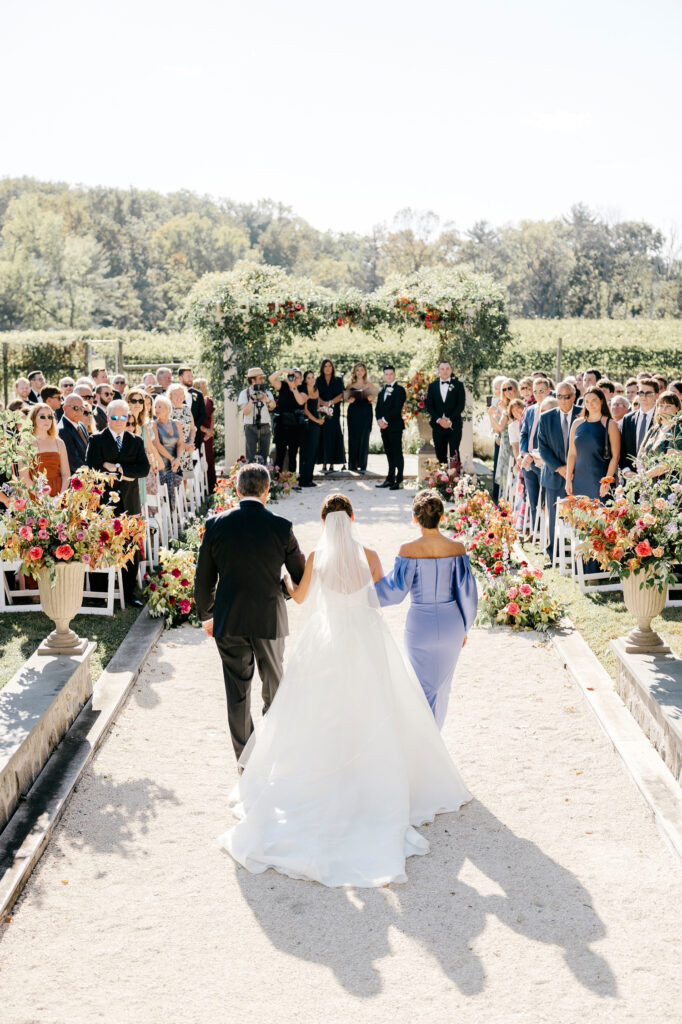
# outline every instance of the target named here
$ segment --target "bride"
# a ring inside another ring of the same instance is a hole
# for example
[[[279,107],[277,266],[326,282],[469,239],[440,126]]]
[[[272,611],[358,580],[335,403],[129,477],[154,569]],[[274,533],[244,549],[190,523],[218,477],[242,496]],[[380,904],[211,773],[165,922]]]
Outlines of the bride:
[[[352,505],[346,496],[335,494],[325,500],[320,514],[325,525],[318,546],[309,557],[299,586],[285,581],[293,600],[306,603],[307,613],[275,699],[239,759],[244,770],[230,798],[238,823],[219,838],[222,844],[237,861],[254,874],[273,868],[294,878],[314,880],[329,886],[377,886],[406,881],[405,857],[429,852],[429,842],[412,827],[432,821],[436,813],[457,810],[472,798],[445,747],[416,675],[404,660],[381,613],[373,584],[384,575],[376,552],[364,548],[354,534]]]

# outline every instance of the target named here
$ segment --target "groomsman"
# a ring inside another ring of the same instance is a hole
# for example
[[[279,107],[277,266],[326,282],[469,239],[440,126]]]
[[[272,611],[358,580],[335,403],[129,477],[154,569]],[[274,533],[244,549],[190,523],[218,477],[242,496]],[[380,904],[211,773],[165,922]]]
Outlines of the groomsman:
[[[39,370],[34,370],[28,374],[28,381],[30,382],[31,388],[26,399],[26,403],[30,405],[42,403],[41,392],[46,383],[43,373]]]
[[[465,406],[465,391],[463,383],[456,378],[453,378],[450,363],[444,360],[438,366],[439,379],[429,383],[426,398],[426,409],[429,415],[433,434],[433,441],[438,463],[448,463],[448,451],[451,458],[459,453],[463,427],[462,416]]]
[[[581,410],[575,405],[576,391],[571,383],[564,381],[557,386],[556,395],[559,407],[547,411],[541,414],[537,432],[539,453],[543,461],[541,472],[541,484],[545,489],[549,523],[549,545],[547,550],[548,558],[552,561],[554,545],[556,505],[558,500],[566,496],[565,480],[567,459],[571,426]]]
[[[658,383],[652,378],[644,378],[638,382],[637,396],[639,400],[639,410],[628,413],[622,420],[621,435],[621,449],[619,463],[621,470],[634,470],[634,461],[637,457],[643,441],[652,423],[658,394]]]
[[[402,434],[405,427],[402,415],[402,411],[406,398],[406,391],[396,380],[395,368],[388,364],[383,370],[385,384],[379,393],[376,404],[376,417],[388,463],[388,470],[386,480],[375,487],[398,490],[403,484],[404,460],[402,448]]]
[[[203,436],[200,429],[205,422],[206,418],[206,411],[204,398],[202,392],[193,386],[193,372],[191,368],[187,367],[183,367],[178,370],[178,379],[185,387],[189,396],[191,412],[196,426],[196,434],[195,447],[199,449],[203,441]]]

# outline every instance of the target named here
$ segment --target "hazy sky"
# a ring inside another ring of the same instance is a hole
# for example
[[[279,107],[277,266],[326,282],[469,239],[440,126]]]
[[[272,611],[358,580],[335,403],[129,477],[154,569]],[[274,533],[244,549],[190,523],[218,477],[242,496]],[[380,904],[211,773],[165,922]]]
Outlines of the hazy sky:
[[[682,79],[679,50],[682,33],[682,0],[386,0],[204,0],[184,1],[2,0],[0,175],[173,191],[187,189],[247,202],[269,197],[285,203],[320,229],[367,231],[402,208],[430,209],[464,229],[480,218],[496,224],[560,216],[578,200],[611,217],[649,220],[666,231],[675,223],[682,229]]]

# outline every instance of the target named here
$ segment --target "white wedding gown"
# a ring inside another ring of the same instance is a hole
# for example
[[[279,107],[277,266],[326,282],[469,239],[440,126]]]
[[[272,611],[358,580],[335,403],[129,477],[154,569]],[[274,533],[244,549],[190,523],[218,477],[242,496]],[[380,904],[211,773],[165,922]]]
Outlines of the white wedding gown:
[[[418,679],[398,648],[379,608],[364,551],[345,512],[328,514],[320,544],[316,547],[312,583],[303,607],[306,616],[273,704],[249,741],[239,761],[245,768],[230,798],[238,823],[219,838],[221,843],[237,861],[254,874],[272,868],[294,878],[313,880],[328,885],[370,887],[406,881],[405,858],[430,851],[428,841],[413,828],[433,819],[437,812],[456,811],[472,798],[447,751]]]

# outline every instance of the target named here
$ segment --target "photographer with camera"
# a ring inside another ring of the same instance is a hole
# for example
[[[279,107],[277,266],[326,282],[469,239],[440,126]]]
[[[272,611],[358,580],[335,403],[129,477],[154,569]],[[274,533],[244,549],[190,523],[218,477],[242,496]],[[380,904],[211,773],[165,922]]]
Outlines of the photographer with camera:
[[[281,472],[284,468],[284,462],[287,457],[287,470],[292,473],[296,473],[296,465],[298,452],[301,441],[302,407],[306,401],[306,396],[299,390],[302,380],[301,371],[297,368],[287,368],[271,373],[269,380],[277,393],[275,417],[275,463]]]
[[[247,464],[260,460],[267,465],[271,442],[271,420],[270,413],[275,409],[275,400],[271,392],[265,388],[265,376],[261,367],[252,367],[247,372],[247,388],[242,391],[238,398],[238,406],[243,415],[245,439],[245,451]]]

